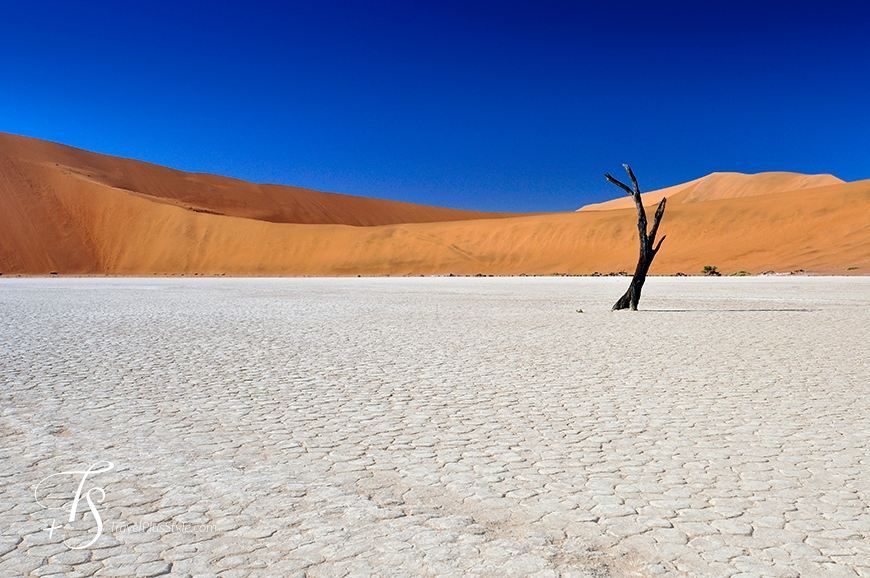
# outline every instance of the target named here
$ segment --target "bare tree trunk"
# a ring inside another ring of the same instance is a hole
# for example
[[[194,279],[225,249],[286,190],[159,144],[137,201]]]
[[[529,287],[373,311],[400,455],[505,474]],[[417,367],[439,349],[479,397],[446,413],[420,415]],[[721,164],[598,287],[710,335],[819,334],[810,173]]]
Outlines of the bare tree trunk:
[[[611,310],[618,310],[627,309],[636,310],[641,295],[641,291],[651,264],[666,236],[661,237],[657,245],[653,247],[659,224],[665,210],[666,198],[662,198],[655,213],[652,230],[647,234],[647,218],[642,202],[641,195],[637,181],[629,165],[623,165],[631,180],[633,187],[631,188],[608,174],[604,176],[612,183],[625,191],[634,199],[638,214],[638,227],[640,243],[640,251],[639,260],[629,288],[623,296],[617,301]]]

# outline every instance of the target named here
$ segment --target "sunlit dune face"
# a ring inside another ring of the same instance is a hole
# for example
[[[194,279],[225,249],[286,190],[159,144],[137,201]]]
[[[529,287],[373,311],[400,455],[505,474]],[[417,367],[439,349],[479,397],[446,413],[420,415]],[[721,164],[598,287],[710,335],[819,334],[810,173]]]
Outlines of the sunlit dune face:
[[[455,275],[586,274],[631,271],[637,259],[637,217],[630,197],[621,198],[573,213],[522,215],[479,213],[325,193],[290,187],[254,184],[222,177],[185,173],[150,164],[100,155],[23,137],[0,136],[0,273],[27,274],[195,275]],[[668,236],[650,274],[698,273],[706,265],[715,265],[722,273],[803,270],[836,273],[870,273],[870,181],[845,183],[830,175],[716,173],[693,182],[646,194],[645,201],[652,205],[665,195],[669,200],[659,233]]]

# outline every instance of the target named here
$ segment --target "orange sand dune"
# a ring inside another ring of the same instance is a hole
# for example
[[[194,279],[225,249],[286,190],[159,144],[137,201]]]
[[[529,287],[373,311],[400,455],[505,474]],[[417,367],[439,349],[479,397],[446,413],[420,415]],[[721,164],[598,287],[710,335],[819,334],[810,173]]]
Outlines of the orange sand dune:
[[[445,221],[501,217],[515,215],[467,211],[314,191],[295,187],[257,184],[209,174],[188,173],[138,161],[98,154],[46,141],[0,133],[0,157],[5,165],[14,164],[19,172],[40,174],[57,178],[61,175],[96,185],[104,185],[126,192],[195,211],[282,223],[337,224],[372,226],[400,223]]]
[[[642,194],[644,205],[655,205],[664,197],[668,198],[671,205],[678,202],[686,203],[755,196],[783,192],[801,190],[844,183],[841,179],[829,174],[812,175],[784,172],[769,172],[750,175],[739,173],[716,173],[682,184]],[[626,194],[626,196],[602,203],[587,205],[577,210],[582,211],[634,208],[634,201]]]
[[[308,275],[534,274],[632,271],[638,257],[635,208],[517,216],[477,214],[472,221],[465,212],[438,213],[453,216],[438,222],[397,222],[367,226],[283,222],[274,216],[289,210],[290,203],[264,192],[267,187],[205,175],[190,175],[143,163],[107,157],[29,139],[0,135],[0,269],[3,273],[145,275],[159,274]],[[696,273],[705,265],[716,265],[722,271],[802,270],[844,274],[849,266],[857,273],[870,274],[870,180],[749,195],[731,194],[731,198],[678,202],[690,195],[689,182],[669,203],[660,231],[668,236],[651,274]],[[335,205],[318,204],[318,219],[340,221],[330,210],[346,216],[366,206],[366,221],[377,223],[382,209],[392,219],[402,218],[392,202],[332,195]],[[408,205],[409,220],[431,208]],[[214,204],[209,194],[220,189]]]

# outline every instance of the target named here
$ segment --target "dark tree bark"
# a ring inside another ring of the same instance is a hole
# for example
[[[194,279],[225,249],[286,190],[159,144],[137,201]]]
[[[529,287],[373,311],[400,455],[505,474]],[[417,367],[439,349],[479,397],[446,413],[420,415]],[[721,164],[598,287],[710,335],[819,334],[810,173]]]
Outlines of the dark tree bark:
[[[612,183],[627,192],[635,202],[638,214],[638,227],[640,243],[640,251],[639,260],[629,288],[623,296],[615,303],[612,310],[618,310],[627,309],[636,310],[641,295],[641,291],[651,264],[666,236],[663,236],[655,246],[655,239],[661,219],[665,210],[666,198],[662,198],[655,213],[651,231],[647,234],[647,220],[638,184],[634,174],[628,165],[623,165],[631,180],[633,189],[608,174],[604,176]]]

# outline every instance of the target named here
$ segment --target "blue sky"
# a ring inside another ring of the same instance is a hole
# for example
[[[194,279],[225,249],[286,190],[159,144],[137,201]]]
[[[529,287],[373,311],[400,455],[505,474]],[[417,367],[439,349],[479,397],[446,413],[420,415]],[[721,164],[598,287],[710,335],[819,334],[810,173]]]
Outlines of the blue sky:
[[[0,130],[182,169],[351,194],[470,209],[502,211],[562,211],[620,195],[602,176],[631,163],[645,191],[675,184],[716,171],[832,173],[846,180],[870,179],[870,3],[821,2],[811,8],[795,2],[434,2],[318,1],[274,3],[240,2],[0,2]]]

